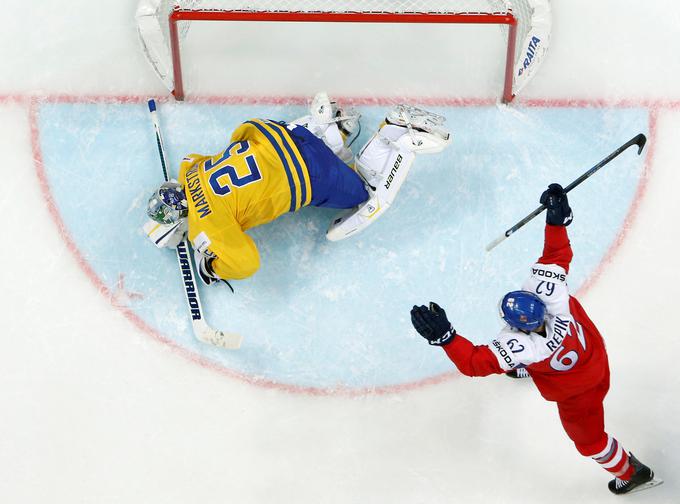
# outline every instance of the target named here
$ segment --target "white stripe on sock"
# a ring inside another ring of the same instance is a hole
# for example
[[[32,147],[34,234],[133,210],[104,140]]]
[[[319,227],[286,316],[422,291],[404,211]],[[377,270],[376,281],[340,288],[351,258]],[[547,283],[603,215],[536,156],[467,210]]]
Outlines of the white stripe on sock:
[[[627,461],[622,469],[616,473],[613,474],[617,477],[623,476],[622,475],[627,471],[630,466],[630,465],[629,461]]]
[[[618,442],[618,447],[615,454],[610,461],[605,463],[601,463],[601,466],[606,469],[612,468],[620,462],[623,456],[623,449],[622,445]]]
[[[600,452],[596,454],[591,456],[591,458],[596,459],[601,458],[608,454],[614,441],[614,437],[608,436],[607,444],[606,445],[604,449]]]

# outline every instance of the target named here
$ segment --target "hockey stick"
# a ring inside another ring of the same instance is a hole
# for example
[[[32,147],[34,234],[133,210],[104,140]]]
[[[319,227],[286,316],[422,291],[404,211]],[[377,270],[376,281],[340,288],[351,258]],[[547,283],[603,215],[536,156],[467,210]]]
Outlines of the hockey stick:
[[[647,140],[644,134],[639,134],[621,146],[593,167],[588,170],[570,184],[564,188],[566,194],[576,187],[631,146],[638,145],[638,155],[641,154]],[[486,246],[486,251],[488,252],[497,246],[497,245],[510,236],[546,209],[545,205],[541,205],[520,221]]]
[[[192,327],[195,336],[199,341],[227,349],[239,349],[243,340],[241,335],[216,330],[209,327],[205,320],[192,266],[188,241],[184,239],[178,246],[176,250],[179,265],[183,280],[186,298],[192,319]],[[165,181],[169,180],[166,158],[155,101],[152,99],[147,102],[155,132],[158,151]]]

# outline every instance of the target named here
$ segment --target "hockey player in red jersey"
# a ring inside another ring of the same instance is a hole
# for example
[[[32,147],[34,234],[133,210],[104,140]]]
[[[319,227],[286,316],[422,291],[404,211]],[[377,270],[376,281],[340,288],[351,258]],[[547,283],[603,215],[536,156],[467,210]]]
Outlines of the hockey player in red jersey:
[[[476,346],[455,331],[447,318],[444,310],[432,301],[429,306],[414,306],[411,312],[412,323],[418,332],[432,345],[441,346],[460,371],[467,376],[483,376],[506,373],[516,378],[528,373],[544,398],[555,403],[564,429],[582,455],[592,458],[616,478],[609,482],[609,490],[617,495],[659,484],[651,469],[640,462],[604,429],[603,400],[609,388],[609,371],[607,354],[602,336],[577,299],[569,295],[567,277],[573,255],[566,229],[573,217],[566,194],[560,185],[554,183],[541,195],[540,202],[547,207],[544,250],[542,256],[532,268],[530,277],[520,290],[507,293],[500,302],[500,314],[507,325],[490,344]]]

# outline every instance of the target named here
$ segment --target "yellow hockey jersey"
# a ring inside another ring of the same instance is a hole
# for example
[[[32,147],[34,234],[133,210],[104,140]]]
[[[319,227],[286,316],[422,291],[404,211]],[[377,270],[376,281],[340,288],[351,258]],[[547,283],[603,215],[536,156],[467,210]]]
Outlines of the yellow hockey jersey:
[[[188,220],[189,239],[195,247],[206,248],[217,257],[212,264],[216,274],[225,279],[242,279],[250,276],[258,270],[260,263],[258,250],[254,242],[245,232],[249,228],[270,222],[284,213],[297,210],[309,204],[312,198],[308,169],[285,125],[266,120],[252,119],[239,126],[232,135],[230,145],[222,152],[213,156],[192,154],[184,158],[180,166],[179,182],[184,186],[189,207]]]

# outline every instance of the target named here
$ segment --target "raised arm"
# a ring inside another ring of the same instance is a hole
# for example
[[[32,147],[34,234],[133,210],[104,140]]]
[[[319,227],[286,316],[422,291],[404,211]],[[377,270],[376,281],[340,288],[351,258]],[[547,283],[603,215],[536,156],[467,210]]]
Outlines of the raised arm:
[[[456,333],[448,319],[444,310],[432,301],[429,306],[414,306],[411,311],[411,319],[414,326],[420,335],[427,339],[430,345],[441,346],[445,351],[447,355],[454,363],[460,372],[468,376],[485,376],[504,372],[499,363],[497,358],[487,346],[478,346]]]
[[[476,345],[460,335],[457,335],[449,344],[443,347],[448,357],[456,366],[461,373],[467,376],[474,377],[487,376],[493,374],[498,374],[506,372],[501,367],[496,357],[487,345]]]
[[[545,238],[542,256],[536,261],[541,264],[555,264],[564,268],[565,272],[569,273],[569,266],[573,256],[573,252],[571,248],[567,232],[566,227],[562,226],[557,226],[546,224],[545,231]]]
[[[566,228],[573,220],[573,214],[568,202],[567,195],[559,184],[551,184],[545,192],[541,195],[540,202],[547,207],[546,218],[545,237],[543,253],[537,263],[544,264],[555,264],[563,268],[567,274],[573,254],[570,244]]]

